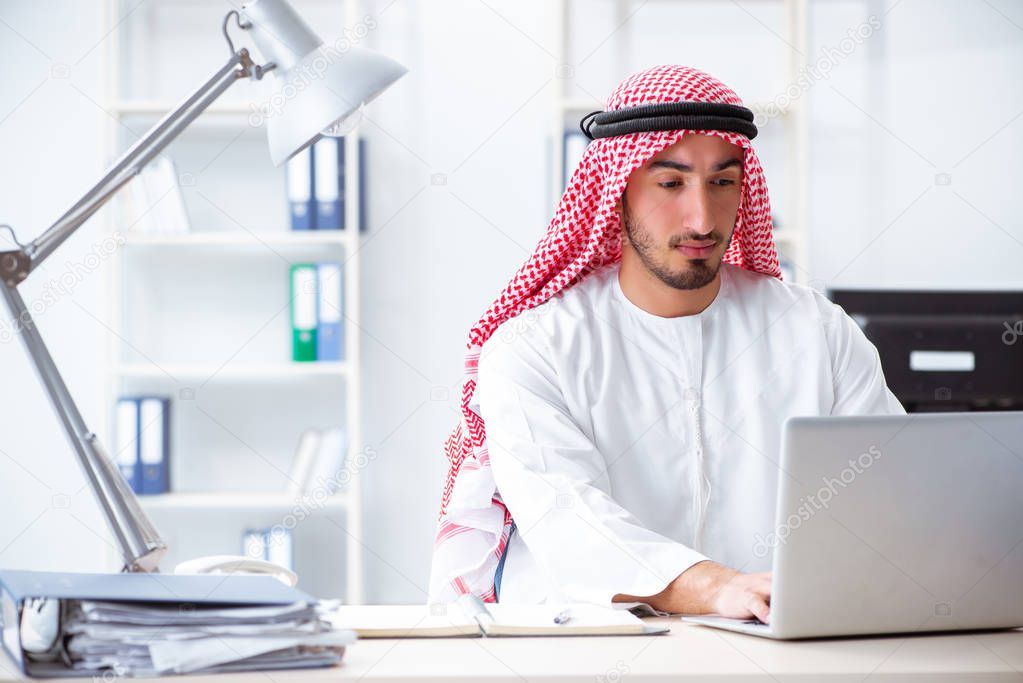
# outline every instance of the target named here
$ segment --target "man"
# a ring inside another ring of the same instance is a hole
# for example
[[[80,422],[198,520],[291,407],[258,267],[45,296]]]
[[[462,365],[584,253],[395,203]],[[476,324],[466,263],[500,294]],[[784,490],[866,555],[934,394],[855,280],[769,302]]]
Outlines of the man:
[[[471,333],[463,398],[463,420],[446,444],[451,466],[434,556],[431,601],[446,600],[465,592],[510,602],[641,600],[665,611],[770,620],[770,554],[756,551],[772,533],[782,425],[788,416],[905,412],[885,384],[876,350],[846,313],[813,289],[781,282],[762,169],[750,141],[756,134],[752,114],[732,91],[708,74],[680,66],[662,66],[631,75],[610,96],[606,111],[584,118],[583,128],[593,139],[539,248]]]

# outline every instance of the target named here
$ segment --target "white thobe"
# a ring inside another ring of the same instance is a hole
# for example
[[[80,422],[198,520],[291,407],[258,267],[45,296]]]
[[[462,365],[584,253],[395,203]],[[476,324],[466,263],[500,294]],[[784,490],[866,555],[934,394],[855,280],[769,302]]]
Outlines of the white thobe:
[[[699,314],[668,318],[646,312],[623,295],[616,264],[602,268],[544,304],[504,322],[482,347],[476,390],[495,481],[516,525],[508,546],[500,589],[501,602],[583,601],[609,604],[614,594],[654,595],[693,564],[706,558],[744,572],[770,571],[771,557],[761,546],[774,526],[782,425],[789,416],[905,413],[886,385],[876,349],[842,309],[817,291],[723,263],[720,287],[712,303]]]

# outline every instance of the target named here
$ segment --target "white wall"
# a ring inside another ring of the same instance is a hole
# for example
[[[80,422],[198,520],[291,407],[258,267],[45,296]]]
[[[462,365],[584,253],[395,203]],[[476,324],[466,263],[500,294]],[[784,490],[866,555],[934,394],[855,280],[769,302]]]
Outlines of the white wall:
[[[548,2],[378,0],[370,44],[406,63],[412,72],[368,108],[363,131],[369,138],[369,231],[362,250],[365,443],[380,454],[366,471],[367,600],[379,602],[417,601],[425,596],[434,523],[446,464],[440,447],[456,418],[464,335],[541,236],[554,207],[547,194],[548,136],[555,86]],[[1023,233],[1014,153],[1023,139],[1023,91],[1017,86],[1023,65],[1023,32],[985,3],[902,1],[882,20],[882,28],[806,93],[811,108],[811,274],[830,283],[887,286],[1019,286]],[[101,172],[97,137],[104,115],[86,96],[99,100],[98,49],[77,60],[100,40],[98,8],[71,0],[47,5],[17,0],[0,4],[0,59],[5,75],[0,101],[0,221],[15,224],[23,241],[42,229]],[[19,343],[0,344],[0,371],[9,390],[0,395],[0,490],[5,522],[0,528],[0,566],[99,569],[105,531]],[[613,37],[600,43],[616,26],[607,2],[594,2],[592,11],[578,15],[591,57],[577,70],[578,84],[599,98],[629,71],[672,58],[708,69],[748,99],[766,99],[785,86],[780,68],[777,14],[758,1],[726,6],[728,31],[709,27],[708,3],[697,3],[691,15],[650,2]],[[39,317],[46,339],[91,424],[98,420],[103,354],[103,277],[94,273]],[[894,3],[814,2],[813,57],[824,45],[836,46],[849,28]],[[99,221],[88,224],[48,265],[54,278],[98,238]],[[617,64],[612,57],[614,41],[626,36],[637,46],[637,63]],[[52,61],[71,64],[70,79],[48,79]],[[1018,4],[994,2],[1015,24],[1023,24]],[[70,510],[53,508],[53,494],[70,495]],[[31,279],[25,297],[39,296],[41,278]],[[950,172],[952,185],[935,186],[934,175]]]
[[[14,225],[20,241],[27,242],[40,233],[95,181],[102,170],[99,133],[104,113],[95,103],[101,100],[100,50],[93,47],[101,40],[98,6],[71,0],[53,0],[44,6],[28,1],[0,3],[0,57],[4,84],[0,93],[0,147],[4,161],[0,166],[0,222]],[[0,330],[0,375],[3,379],[0,395],[0,498],[4,522],[0,526],[0,567],[103,569],[105,558],[103,547],[111,541],[65,438],[18,337],[10,338],[10,320],[5,309]],[[93,220],[82,228],[22,286],[21,293],[34,314],[52,354],[89,425],[99,422],[105,351],[103,269],[87,273],[81,269],[85,257],[101,239],[101,221]],[[50,304],[51,283],[68,282],[68,294],[59,294]],[[7,231],[0,233],[4,250],[10,243]]]
[[[481,3],[424,3],[396,2],[381,14],[374,44],[411,67],[411,73],[368,111],[373,123],[363,127],[370,138],[370,234],[363,249],[365,398],[367,421],[364,439],[380,453],[367,471],[366,524],[371,549],[367,555],[368,599],[379,601],[424,600],[430,550],[445,468],[441,444],[457,419],[461,362],[468,329],[543,233],[550,209],[544,202],[547,151],[544,132],[550,118],[553,66],[550,57]],[[502,10],[524,31],[546,41],[541,4],[533,2]]]
[[[1011,160],[1023,145],[1023,7],[1019,3],[906,0],[899,2],[814,2],[814,59],[820,58],[824,47],[836,48],[848,29],[876,15],[881,27],[812,90],[811,229],[812,269],[815,277],[839,285],[887,287],[1019,287],[1023,280],[1023,196],[1017,189],[1022,174]],[[938,184],[937,175],[947,174],[951,184]]]

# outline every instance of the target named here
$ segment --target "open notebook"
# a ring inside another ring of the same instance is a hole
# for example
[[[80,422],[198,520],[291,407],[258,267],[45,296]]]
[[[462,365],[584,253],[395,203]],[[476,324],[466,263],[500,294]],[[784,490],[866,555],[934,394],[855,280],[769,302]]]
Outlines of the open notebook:
[[[322,615],[337,629],[351,629],[361,638],[514,636],[623,635],[655,634],[669,631],[668,627],[647,624],[626,609],[616,609],[584,604],[544,604],[540,605],[486,604],[474,596],[465,595],[452,604],[421,605],[339,606]]]

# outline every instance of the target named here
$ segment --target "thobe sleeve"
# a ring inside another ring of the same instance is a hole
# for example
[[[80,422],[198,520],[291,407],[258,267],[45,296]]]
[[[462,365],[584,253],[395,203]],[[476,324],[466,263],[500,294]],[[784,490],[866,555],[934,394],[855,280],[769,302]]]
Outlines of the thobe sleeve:
[[[606,459],[573,418],[559,386],[557,374],[547,354],[519,338],[510,343],[495,337],[485,347],[478,368],[477,398],[484,422],[490,462],[499,494],[511,512],[521,539],[562,600],[609,604],[617,593],[644,597],[660,593],[678,575],[707,556],[645,527],[635,515],[615,501],[610,492]],[[585,361],[580,359],[579,372],[585,372]]]
[[[859,326],[841,307],[819,295],[821,300],[823,320],[832,366],[834,400],[831,415],[905,414],[905,409],[886,384],[878,352]]]

